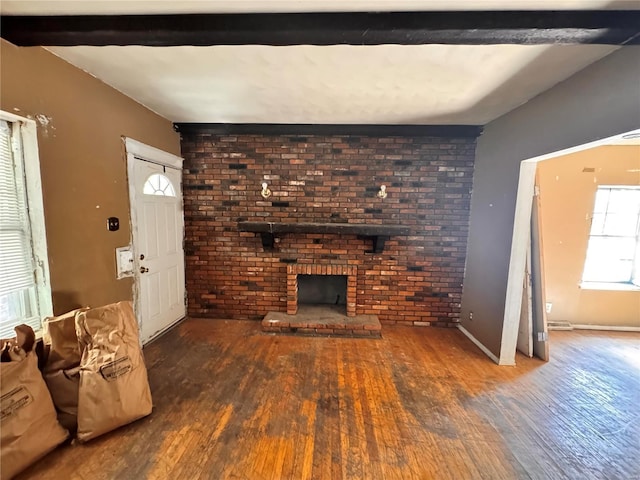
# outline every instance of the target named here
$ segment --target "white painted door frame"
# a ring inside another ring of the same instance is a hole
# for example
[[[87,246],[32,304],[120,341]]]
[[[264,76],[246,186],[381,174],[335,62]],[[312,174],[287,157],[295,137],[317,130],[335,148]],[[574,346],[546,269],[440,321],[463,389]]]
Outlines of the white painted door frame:
[[[635,135],[640,135],[640,129],[622,133],[596,141],[531,158],[521,162],[514,220],[505,304],[501,345],[499,360],[499,365],[515,365],[515,357],[520,318],[520,310],[522,302],[522,287],[524,279],[528,243],[530,235],[531,218],[536,172],[538,162],[608,144]]]
[[[183,158],[169,153],[127,137],[123,137],[127,159],[127,168],[130,208],[131,244],[134,256],[134,274],[133,297],[134,309],[139,322],[141,321],[140,274],[140,263],[138,253],[136,247],[139,237],[139,221],[136,206],[136,196],[142,192],[136,192],[135,181],[135,166],[136,162],[142,160],[172,168],[182,170]],[[181,206],[183,201],[182,194],[182,189],[178,186],[179,199]],[[184,240],[184,221],[181,222],[182,236]]]

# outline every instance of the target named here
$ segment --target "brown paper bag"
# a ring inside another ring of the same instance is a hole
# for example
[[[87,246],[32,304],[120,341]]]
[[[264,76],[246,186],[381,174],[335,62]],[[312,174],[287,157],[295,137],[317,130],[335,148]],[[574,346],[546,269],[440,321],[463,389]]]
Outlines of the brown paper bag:
[[[73,432],[77,429],[77,422],[79,375],[81,355],[75,327],[75,316],[79,312],[88,310],[86,308],[74,310],[58,317],[49,317],[45,319],[43,340],[49,351],[43,370],[43,375],[58,414],[58,419],[62,426]]]
[[[53,371],[66,369],[79,365],[81,358],[81,353],[75,326],[75,318],[77,313],[88,310],[88,308],[77,309],[56,317],[47,317],[43,323],[43,342],[50,347],[44,371]]]
[[[152,403],[145,364],[139,342],[138,326],[130,301],[117,303],[76,313],[76,328],[82,354],[80,373],[77,438],[82,441],[86,441],[152,413]]]
[[[34,351],[27,351],[23,359],[0,363],[0,475],[2,479],[9,479],[43,456],[65,440],[69,434],[58,423],[54,406],[42,376],[37,366],[38,360]]]
[[[78,397],[79,387],[79,374],[80,366],[72,369],[55,371],[43,374],[45,381],[50,393],[57,412],[57,416],[58,420],[62,426],[71,432],[75,432],[77,428]]]

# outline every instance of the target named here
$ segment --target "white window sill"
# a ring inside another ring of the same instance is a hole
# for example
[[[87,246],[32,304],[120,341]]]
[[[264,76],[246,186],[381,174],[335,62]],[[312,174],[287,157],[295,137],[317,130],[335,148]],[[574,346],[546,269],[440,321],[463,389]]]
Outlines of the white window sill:
[[[637,286],[631,283],[618,283],[596,282],[583,282],[579,284],[580,289],[591,290],[598,290],[621,291],[640,291],[640,286]]]

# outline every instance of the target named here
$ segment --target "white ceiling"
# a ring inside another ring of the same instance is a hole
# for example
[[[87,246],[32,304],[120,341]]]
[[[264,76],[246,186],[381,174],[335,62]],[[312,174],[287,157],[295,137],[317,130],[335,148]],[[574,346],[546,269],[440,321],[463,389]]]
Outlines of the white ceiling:
[[[371,11],[504,10],[579,10],[602,9],[640,9],[640,3],[636,0],[188,0],[182,1],[168,0],[18,0],[1,0],[0,10],[3,14],[22,15],[135,14],[208,13],[225,13],[312,12]]]
[[[49,47],[50,51],[91,74],[168,119],[177,122],[267,123],[440,124],[486,124],[615,50],[617,47],[592,45],[500,45],[468,46],[464,45],[296,46],[247,46],[178,47],[106,46]],[[638,0],[282,0],[167,0],[153,1],[119,0],[100,1],[0,0],[0,11],[4,14],[42,15],[55,14],[119,14],[200,13],[443,10],[640,9]]]
[[[593,62],[612,52],[617,47],[578,45],[548,46],[495,45],[479,46],[451,45],[397,46],[266,46],[158,47],[126,46],[91,47],[85,46],[48,48],[52,52],[110,85],[173,122],[280,123],[431,124],[485,124],[518,106]]]

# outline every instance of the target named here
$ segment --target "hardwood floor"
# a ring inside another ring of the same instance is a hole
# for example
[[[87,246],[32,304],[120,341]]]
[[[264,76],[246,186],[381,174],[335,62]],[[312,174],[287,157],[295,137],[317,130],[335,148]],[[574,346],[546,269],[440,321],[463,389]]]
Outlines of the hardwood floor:
[[[517,367],[497,367],[457,330],[384,326],[382,339],[325,338],[264,335],[258,322],[208,320],[188,320],[145,349],[155,408],[151,416],[88,443],[62,446],[21,475],[21,479],[437,479],[640,479],[640,334],[605,332],[551,332],[551,363],[519,356]]]

